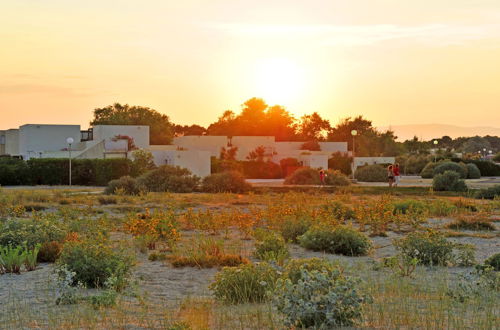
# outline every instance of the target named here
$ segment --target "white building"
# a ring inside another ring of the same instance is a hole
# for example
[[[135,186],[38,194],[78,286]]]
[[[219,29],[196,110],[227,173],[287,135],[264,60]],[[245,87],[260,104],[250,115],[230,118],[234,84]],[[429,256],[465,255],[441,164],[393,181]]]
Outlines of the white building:
[[[149,136],[149,127],[136,125],[98,125],[86,130],[82,131],[79,125],[54,125],[28,124],[15,129],[0,131],[0,155],[7,155],[21,157],[26,160],[32,158],[67,158],[71,149],[71,156],[76,159],[115,158],[124,158],[131,157],[133,147],[150,151],[153,155],[155,164],[160,165],[166,164],[188,168],[193,174],[203,177],[210,174],[211,157],[219,157],[221,152],[222,148],[237,148],[235,160],[247,160],[250,153],[260,147],[265,147],[264,159],[279,163],[282,158],[295,158],[305,166],[316,168],[328,168],[328,158],[335,152],[347,153],[347,142],[319,142],[321,151],[300,150],[303,142],[276,142],[274,136],[190,136],[174,137],[172,145],[150,145]],[[70,147],[66,141],[70,136],[74,141]]]

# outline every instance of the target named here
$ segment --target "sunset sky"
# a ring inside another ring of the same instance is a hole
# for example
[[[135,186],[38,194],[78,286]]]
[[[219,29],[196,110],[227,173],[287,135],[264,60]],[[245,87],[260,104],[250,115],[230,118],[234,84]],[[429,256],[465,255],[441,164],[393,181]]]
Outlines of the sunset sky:
[[[170,116],[175,123],[208,125],[228,109],[239,110],[242,103],[253,96],[261,97],[271,104],[281,104],[296,116],[317,111],[335,124],[341,118],[361,114],[381,126],[404,124],[441,123],[465,126],[500,126],[500,1],[496,0],[363,0],[335,1],[297,0],[271,1],[207,0],[203,1],[143,0],[84,0],[0,0],[0,130],[28,123],[75,123],[87,127],[94,108],[118,102],[151,107]]]

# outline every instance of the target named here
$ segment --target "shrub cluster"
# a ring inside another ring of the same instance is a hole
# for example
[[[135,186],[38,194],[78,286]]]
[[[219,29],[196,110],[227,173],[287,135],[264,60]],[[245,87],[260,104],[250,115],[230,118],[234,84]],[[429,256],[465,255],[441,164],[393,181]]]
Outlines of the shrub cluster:
[[[446,239],[443,234],[436,231],[427,231],[425,232],[414,232],[399,240],[395,240],[395,245],[402,255],[410,259],[416,258],[421,264],[428,265],[446,265],[453,261],[453,252],[454,244]]]
[[[337,170],[327,170],[326,173],[325,181],[326,185],[337,186],[346,186],[350,185],[350,180],[341,172]]]
[[[363,182],[387,182],[388,178],[386,168],[380,165],[375,164],[373,165],[368,165],[357,168],[354,175],[357,180]]]
[[[496,253],[485,260],[485,265],[487,265],[491,267],[496,271],[500,271],[500,253]]]
[[[476,165],[480,171],[481,175],[484,176],[500,176],[500,165],[488,160],[481,160],[468,159],[463,161],[467,163],[472,163]]]
[[[202,189],[204,192],[215,193],[227,192],[236,193],[243,193],[251,190],[251,185],[245,181],[245,179],[242,174],[236,171],[229,171],[225,172],[212,174],[204,178],[202,184]]]
[[[298,169],[285,179],[284,184],[291,185],[319,185],[320,183],[319,171],[315,169],[308,167],[303,167]]]
[[[468,190],[464,180],[460,178],[460,174],[454,171],[448,170],[441,174],[436,174],[433,179],[432,186],[435,191],[451,191],[462,192]]]
[[[63,185],[69,183],[69,164],[68,159],[52,159],[48,158],[36,159],[31,159],[26,161],[8,158],[2,158],[0,161],[0,185]],[[131,161],[127,159],[72,159],[72,183],[76,185],[85,185],[104,186],[110,181],[126,175],[134,175]]]
[[[439,174],[443,174],[447,171],[453,171],[459,174],[460,178],[464,179],[467,178],[468,171],[467,166],[463,163],[448,162],[450,161],[446,162],[443,162],[436,166],[433,171],[433,177]]]
[[[334,227],[324,225],[313,227],[300,237],[299,238],[300,245],[305,248],[315,251],[322,251],[330,253],[339,254],[350,256],[357,256],[366,255],[370,250],[372,245],[368,237],[362,233],[351,227],[345,226],[336,226]]]
[[[352,326],[362,318],[362,305],[368,301],[368,297],[358,291],[360,281],[343,275],[341,271],[337,269],[330,271],[301,269],[300,278],[296,283],[289,279],[279,280],[274,295],[273,302],[278,311],[284,315],[285,325],[294,328],[330,329],[339,327]]]
[[[111,180],[105,190],[105,194],[113,194],[134,195],[138,195],[141,191],[145,190],[145,187],[141,188],[136,179],[129,176],[124,176],[115,180]]]
[[[479,189],[475,194],[475,198],[482,199],[494,199],[500,197],[500,185],[496,185],[491,187]]]
[[[209,286],[216,298],[221,301],[232,304],[249,303],[259,303],[267,300],[269,291],[272,291],[279,276],[278,271],[269,264],[264,262],[256,264],[248,264],[237,267],[226,267],[216,274],[214,282]]]
[[[289,252],[285,241],[283,237],[277,233],[271,231],[261,230],[256,231],[254,235],[256,239],[254,256],[259,259],[266,261],[276,261],[281,262],[289,256]]]
[[[107,281],[111,278],[115,278],[117,282],[122,283],[119,285],[124,286],[133,263],[132,258],[123,252],[115,249],[106,242],[102,242],[91,240],[84,240],[82,241],[73,241],[65,243],[58,262],[60,267],[64,267],[68,270],[75,273],[72,284],[76,285],[80,283],[92,288],[104,286]]]
[[[477,179],[481,178],[481,173],[479,169],[476,164],[472,163],[468,163],[466,164],[467,170],[467,178],[470,179]]]
[[[334,152],[328,160],[328,168],[333,170],[337,170],[341,172],[346,175],[351,175],[352,173],[352,157],[351,157],[344,153],[340,152]]]

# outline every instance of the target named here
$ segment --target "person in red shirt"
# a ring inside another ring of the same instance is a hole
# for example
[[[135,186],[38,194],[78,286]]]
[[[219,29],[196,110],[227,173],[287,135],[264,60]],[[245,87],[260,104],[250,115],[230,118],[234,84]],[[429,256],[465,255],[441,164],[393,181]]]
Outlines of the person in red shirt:
[[[393,168],[394,178],[394,186],[398,186],[398,185],[400,181],[400,168],[398,163],[396,163]]]
[[[325,180],[326,174],[324,170],[322,168],[319,172],[320,179],[321,185],[325,185]]]

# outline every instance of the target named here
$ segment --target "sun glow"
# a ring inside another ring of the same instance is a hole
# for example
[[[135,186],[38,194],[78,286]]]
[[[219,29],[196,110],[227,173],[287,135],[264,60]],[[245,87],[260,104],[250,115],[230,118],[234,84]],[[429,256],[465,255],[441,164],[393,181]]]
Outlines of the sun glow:
[[[286,58],[271,58],[258,61],[255,66],[254,70],[256,90],[258,95],[264,98],[268,104],[272,104],[289,105],[296,102],[305,93],[305,74],[303,69],[295,62]]]

